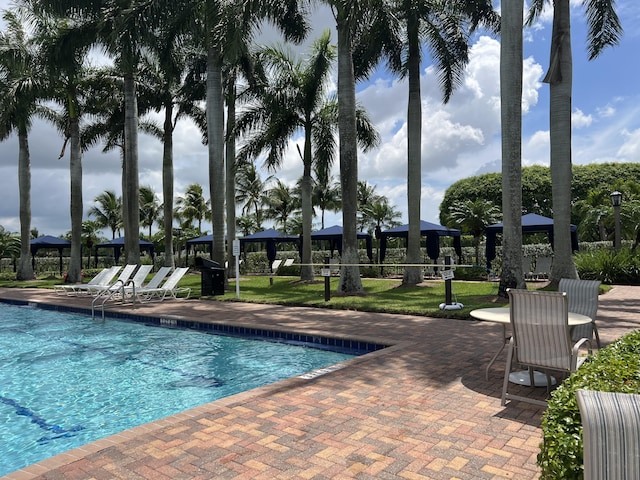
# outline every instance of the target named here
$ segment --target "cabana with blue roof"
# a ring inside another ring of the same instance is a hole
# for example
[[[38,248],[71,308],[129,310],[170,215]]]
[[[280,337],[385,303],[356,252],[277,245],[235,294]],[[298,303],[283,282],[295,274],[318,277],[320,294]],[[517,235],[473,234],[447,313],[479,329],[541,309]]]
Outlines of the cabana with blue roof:
[[[240,245],[243,252],[247,243],[264,243],[266,249],[269,265],[272,265],[276,258],[277,244],[280,243],[293,243],[298,244],[299,240],[299,237],[294,235],[288,235],[274,229],[268,229],[266,230],[249,235],[240,238]]]
[[[30,240],[30,250],[32,257],[32,267],[35,271],[35,256],[38,250],[43,249],[54,249],[59,251],[59,260],[60,276],[63,272],[63,249],[71,249],[71,242],[68,240],[48,235],[46,235]]]
[[[440,237],[445,236],[453,237],[453,243],[454,249],[459,258],[462,256],[461,241],[461,230],[449,228],[444,226],[421,220],[420,223],[420,235],[426,237],[426,242],[427,256],[435,262],[440,257]],[[388,239],[392,237],[396,237],[408,239],[409,224],[400,226],[381,232],[380,237],[380,262],[384,260],[386,253]]]
[[[340,255],[342,251],[343,227],[341,226],[335,225],[311,233],[311,241],[327,241],[329,244],[329,248],[332,257],[334,252],[336,249]],[[358,240],[364,240],[368,258],[373,262],[372,238],[370,234],[362,232],[357,232],[356,235]]]
[[[553,219],[532,213],[530,213],[522,216],[522,234],[539,233],[547,233],[550,243],[553,248],[553,241],[554,223]],[[491,261],[495,259],[496,255],[496,237],[498,233],[502,233],[503,229],[503,222],[486,227],[486,254],[487,268],[491,268]],[[576,251],[579,249],[578,244],[577,225],[570,224],[572,251]]]
[[[97,266],[98,258],[98,249],[103,248],[109,248],[113,249],[114,253],[115,263],[117,264],[122,253],[124,247],[125,239],[124,237],[120,237],[107,242],[100,243],[95,246],[95,260]],[[153,261],[154,255],[154,243],[141,239],[139,241],[140,249],[148,251]]]

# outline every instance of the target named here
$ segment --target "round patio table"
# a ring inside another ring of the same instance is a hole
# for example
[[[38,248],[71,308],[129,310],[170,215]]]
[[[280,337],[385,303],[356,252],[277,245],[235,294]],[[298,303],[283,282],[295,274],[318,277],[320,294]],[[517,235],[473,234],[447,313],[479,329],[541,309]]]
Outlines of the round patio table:
[[[491,308],[484,308],[472,310],[469,315],[478,320],[501,324],[503,329],[503,341],[501,347],[492,358],[486,368],[485,375],[488,381],[490,368],[504,348],[510,338],[507,334],[506,328],[510,323],[510,311],[508,307],[495,307]],[[593,320],[588,316],[572,312],[568,313],[568,326],[572,327],[589,323]],[[528,372],[513,372],[510,376],[510,381],[518,384],[530,386],[530,381]],[[534,379],[535,386],[546,386],[546,376],[539,372],[534,372]]]

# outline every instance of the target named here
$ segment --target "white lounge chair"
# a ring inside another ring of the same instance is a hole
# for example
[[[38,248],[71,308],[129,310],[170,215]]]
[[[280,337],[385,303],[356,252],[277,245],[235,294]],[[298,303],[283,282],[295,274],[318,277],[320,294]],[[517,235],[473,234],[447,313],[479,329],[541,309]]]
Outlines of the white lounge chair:
[[[162,282],[171,270],[171,267],[163,266],[157,271],[148,283],[144,284],[144,279],[146,279],[146,274],[142,281],[136,281],[135,276],[133,280],[133,286],[130,281],[124,288],[125,293],[125,297],[130,299],[137,298],[139,292],[145,289],[153,290],[158,288]],[[153,267],[149,266],[149,271]]]
[[[102,295],[106,292],[112,292],[116,290],[121,289],[131,277],[137,266],[136,264],[127,264],[122,270],[120,274],[117,279],[113,282],[106,285],[102,285],[90,286],[87,290],[89,294],[96,295]]]
[[[150,288],[149,286],[145,286],[138,290],[136,290],[136,297],[140,302],[161,301],[168,297],[177,298],[180,295],[186,295],[182,298],[187,298],[190,296],[191,288],[187,287],[178,287],[178,283],[187,272],[189,267],[178,267],[174,271],[161,286],[154,288]]]
[[[109,285],[110,283],[122,267],[118,266],[114,266],[109,268],[105,268],[94,277],[86,284],[69,284],[55,285],[53,290],[57,293],[64,293],[68,295],[81,295],[89,293],[90,289],[101,286]]]

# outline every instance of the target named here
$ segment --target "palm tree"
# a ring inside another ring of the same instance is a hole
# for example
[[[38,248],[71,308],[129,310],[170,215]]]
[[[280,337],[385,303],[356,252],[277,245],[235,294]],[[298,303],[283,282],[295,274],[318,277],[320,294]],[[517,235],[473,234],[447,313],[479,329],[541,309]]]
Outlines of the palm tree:
[[[475,251],[475,263],[479,265],[479,251],[481,238],[487,226],[498,222],[500,218],[500,209],[492,203],[486,200],[480,199],[468,200],[460,204],[453,205],[449,211],[449,217],[453,223],[460,227],[463,233],[467,233],[473,236]]]
[[[325,229],[325,212],[328,211],[338,212],[341,208],[341,195],[339,182],[335,182],[331,176],[321,172],[316,168],[315,180],[312,193],[313,205],[317,205],[321,213],[321,229]]]
[[[89,208],[88,213],[89,216],[96,217],[96,222],[103,228],[110,228],[112,232],[112,239],[116,239],[116,232],[119,233],[122,226],[122,202],[121,198],[116,196],[115,192],[109,190],[108,189],[94,198],[94,202],[97,204]]]
[[[407,246],[407,263],[418,264],[421,260],[420,208],[422,172],[421,174],[422,111],[420,69],[424,42],[426,43],[439,73],[439,82],[443,91],[444,103],[448,102],[455,88],[462,82],[464,69],[468,61],[468,48],[467,35],[481,22],[495,27],[497,19],[490,0],[471,2],[463,1],[443,2],[439,0],[397,0],[395,4],[399,21],[403,24],[400,42],[390,42],[390,65],[393,71],[408,78],[407,147],[407,208],[409,224]],[[403,279],[403,285],[414,285],[422,281],[422,272],[419,266],[405,268]],[[393,25],[389,25],[389,30],[393,30]]]
[[[20,239],[7,230],[0,224],[0,258],[10,257],[14,259],[19,258],[21,250],[21,244]]]
[[[166,27],[151,33],[158,37],[150,48],[150,54],[142,57],[144,76],[142,80],[150,91],[152,98],[151,108],[155,111],[164,113],[163,125],[153,130],[153,134],[163,142],[162,180],[163,188],[163,224],[165,244],[165,266],[174,267],[173,246],[173,215],[174,193],[173,135],[177,122],[185,117],[192,118],[203,132],[203,143],[206,143],[205,134],[206,128],[203,109],[198,106],[198,102],[204,99],[204,87],[200,79],[202,56],[192,51],[193,39],[181,34],[179,21],[168,17]]]
[[[225,255],[224,242],[225,165],[224,104],[223,70],[226,63],[235,64],[238,57],[238,48],[248,44],[263,18],[271,21],[283,32],[288,39],[302,40],[306,29],[298,0],[266,0],[259,2],[248,2],[244,0],[231,0],[223,2],[216,2],[212,0],[193,0],[185,11],[192,11],[201,16],[191,23],[190,27],[203,41],[207,59],[206,68],[206,118],[209,162],[209,184],[212,209],[213,237],[212,258],[220,264],[224,264]]]
[[[303,164],[303,174],[300,182],[303,226],[301,260],[301,281],[311,281],[314,277],[311,262],[311,229],[313,216],[311,191],[314,157],[324,157],[328,163],[332,162],[335,149],[332,127],[335,123],[335,105],[327,98],[332,64],[335,58],[335,51],[330,42],[330,32],[326,31],[313,44],[305,62],[295,59],[289,51],[271,47],[265,48],[257,54],[269,74],[263,84],[254,89],[254,100],[238,119],[236,127],[241,134],[249,132],[250,138],[241,151],[241,158],[255,158],[263,151],[267,150],[266,166],[273,171],[279,168],[287,150],[288,142],[298,131],[302,131],[304,138],[303,152],[300,156]]]
[[[201,233],[202,221],[211,219],[210,201],[205,199],[203,193],[203,187],[199,184],[191,184],[186,189],[184,196],[177,198],[176,203],[178,214],[187,224],[192,225],[195,219],[198,223],[197,229]]]
[[[312,175],[314,164],[323,163],[327,169],[332,165],[336,149],[335,130],[338,118],[337,103],[328,97],[329,77],[336,50],[330,43],[330,32],[326,31],[313,44],[311,51],[305,62],[294,59],[290,53],[276,48],[266,48],[258,56],[264,64],[270,75],[264,87],[256,89],[256,100],[237,121],[241,132],[251,127],[256,132],[242,149],[241,156],[257,157],[265,149],[268,153],[266,166],[274,170],[281,165],[290,138],[298,131],[303,131],[304,141],[302,152],[297,149],[303,164],[303,172],[300,183],[302,207],[303,233],[301,263],[301,281],[313,281],[313,269],[311,263],[311,232],[313,212],[312,199]],[[363,110],[358,109],[358,139],[365,150],[370,148],[378,142],[377,134]]]
[[[241,215],[237,220],[237,224],[238,228],[244,237],[245,236],[249,235],[259,230],[256,222],[252,215]]]
[[[87,250],[87,268],[90,268],[90,263],[92,250],[94,245],[99,241],[99,235],[98,237],[99,230],[104,227],[97,221],[83,221],[82,224],[82,241]]]
[[[502,149],[502,196],[503,228],[503,254],[502,271],[500,277],[499,296],[507,297],[507,288],[526,288],[522,268],[522,230],[521,226],[522,208],[522,178],[521,155],[522,121],[522,79],[523,51],[522,21],[524,0],[514,0],[502,4],[500,70]]]
[[[6,27],[0,34],[0,141],[7,139],[13,132],[17,133],[19,146],[18,161],[18,178],[20,209],[20,228],[21,248],[17,271],[17,280],[31,280],[34,274],[30,258],[31,202],[31,181],[29,143],[29,133],[33,117],[40,111],[39,100],[43,97],[46,83],[39,66],[41,57],[36,46],[29,40],[23,27],[16,14],[10,11],[5,11],[3,17]]]
[[[74,283],[81,281],[82,259],[82,226],[83,210],[82,173],[81,118],[85,110],[87,82],[91,80],[90,72],[83,65],[92,37],[91,33],[77,31],[69,26],[68,21],[32,12],[31,24],[34,29],[35,41],[41,45],[46,63],[46,69],[52,89],[52,99],[62,107],[62,112],[47,111],[46,118],[54,124],[63,136],[64,142],[59,158],[64,156],[67,144],[69,145],[71,236],[71,246],[70,259],[65,282]]]
[[[266,217],[275,220],[282,228],[283,233],[289,234],[288,221],[289,217],[300,211],[301,200],[294,193],[294,189],[289,187],[281,181],[277,180],[276,185],[268,191],[266,200],[267,208]]]
[[[607,241],[607,233],[606,224],[608,219],[612,218],[613,214],[613,208],[611,204],[610,193],[608,189],[601,188],[589,191],[586,197],[575,201],[575,211],[579,219],[578,226],[578,232],[582,241]]]
[[[262,221],[264,215],[262,209],[266,201],[267,184],[272,180],[273,176],[270,176],[263,181],[260,176],[258,171],[252,162],[240,164],[237,175],[236,203],[242,204],[241,214],[245,216],[249,213],[253,214],[257,230],[262,230]]]
[[[140,222],[142,227],[148,227],[149,240],[152,236],[152,232],[151,230],[153,225],[158,219],[163,208],[151,186],[140,186]]]
[[[552,198],[554,221],[554,259],[550,279],[552,283],[557,284],[561,278],[578,278],[573,260],[570,235],[571,207],[571,141],[572,85],[573,75],[572,68],[571,21],[570,0],[553,0],[553,21],[550,62],[549,69],[543,81],[550,84],[550,164],[552,183]],[[615,0],[589,0],[584,2],[588,29],[587,46],[590,60],[595,59],[608,47],[617,45],[622,34],[622,27],[614,8]],[[545,7],[546,0],[532,0],[526,24],[531,25],[539,16]]]
[[[383,196],[379,196],[371,202],[361,206],[361,220],[366,229],[370,232],[373,231],[375,237],[378,242],[383,228],[388,229],[401,225],[398,220],[402,215],[389,201],[389,199]],[[378,243],[377,258],[379,262],[379,245]]]

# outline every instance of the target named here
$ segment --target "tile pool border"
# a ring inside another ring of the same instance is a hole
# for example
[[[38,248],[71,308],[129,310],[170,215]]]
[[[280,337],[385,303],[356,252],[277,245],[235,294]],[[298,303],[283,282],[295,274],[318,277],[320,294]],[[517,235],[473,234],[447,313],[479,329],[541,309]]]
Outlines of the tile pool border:
[[[316,335],[302,334],[269,329],[229,325],[224,323],[184,319],[173,316],[163,316],[159,317],[105,310],[105,317],[114,319],[147,324],[157,327],[186,329],[199,331],[205,333],[222,335],[301,346],[359,356],[387,348],[393,345],[373,342]],[[21,306],[30,306],[42,309],[70,313],[74,313],[91,316],[91,310],[86,308],[4,298],[0,298],[0,303]]]

